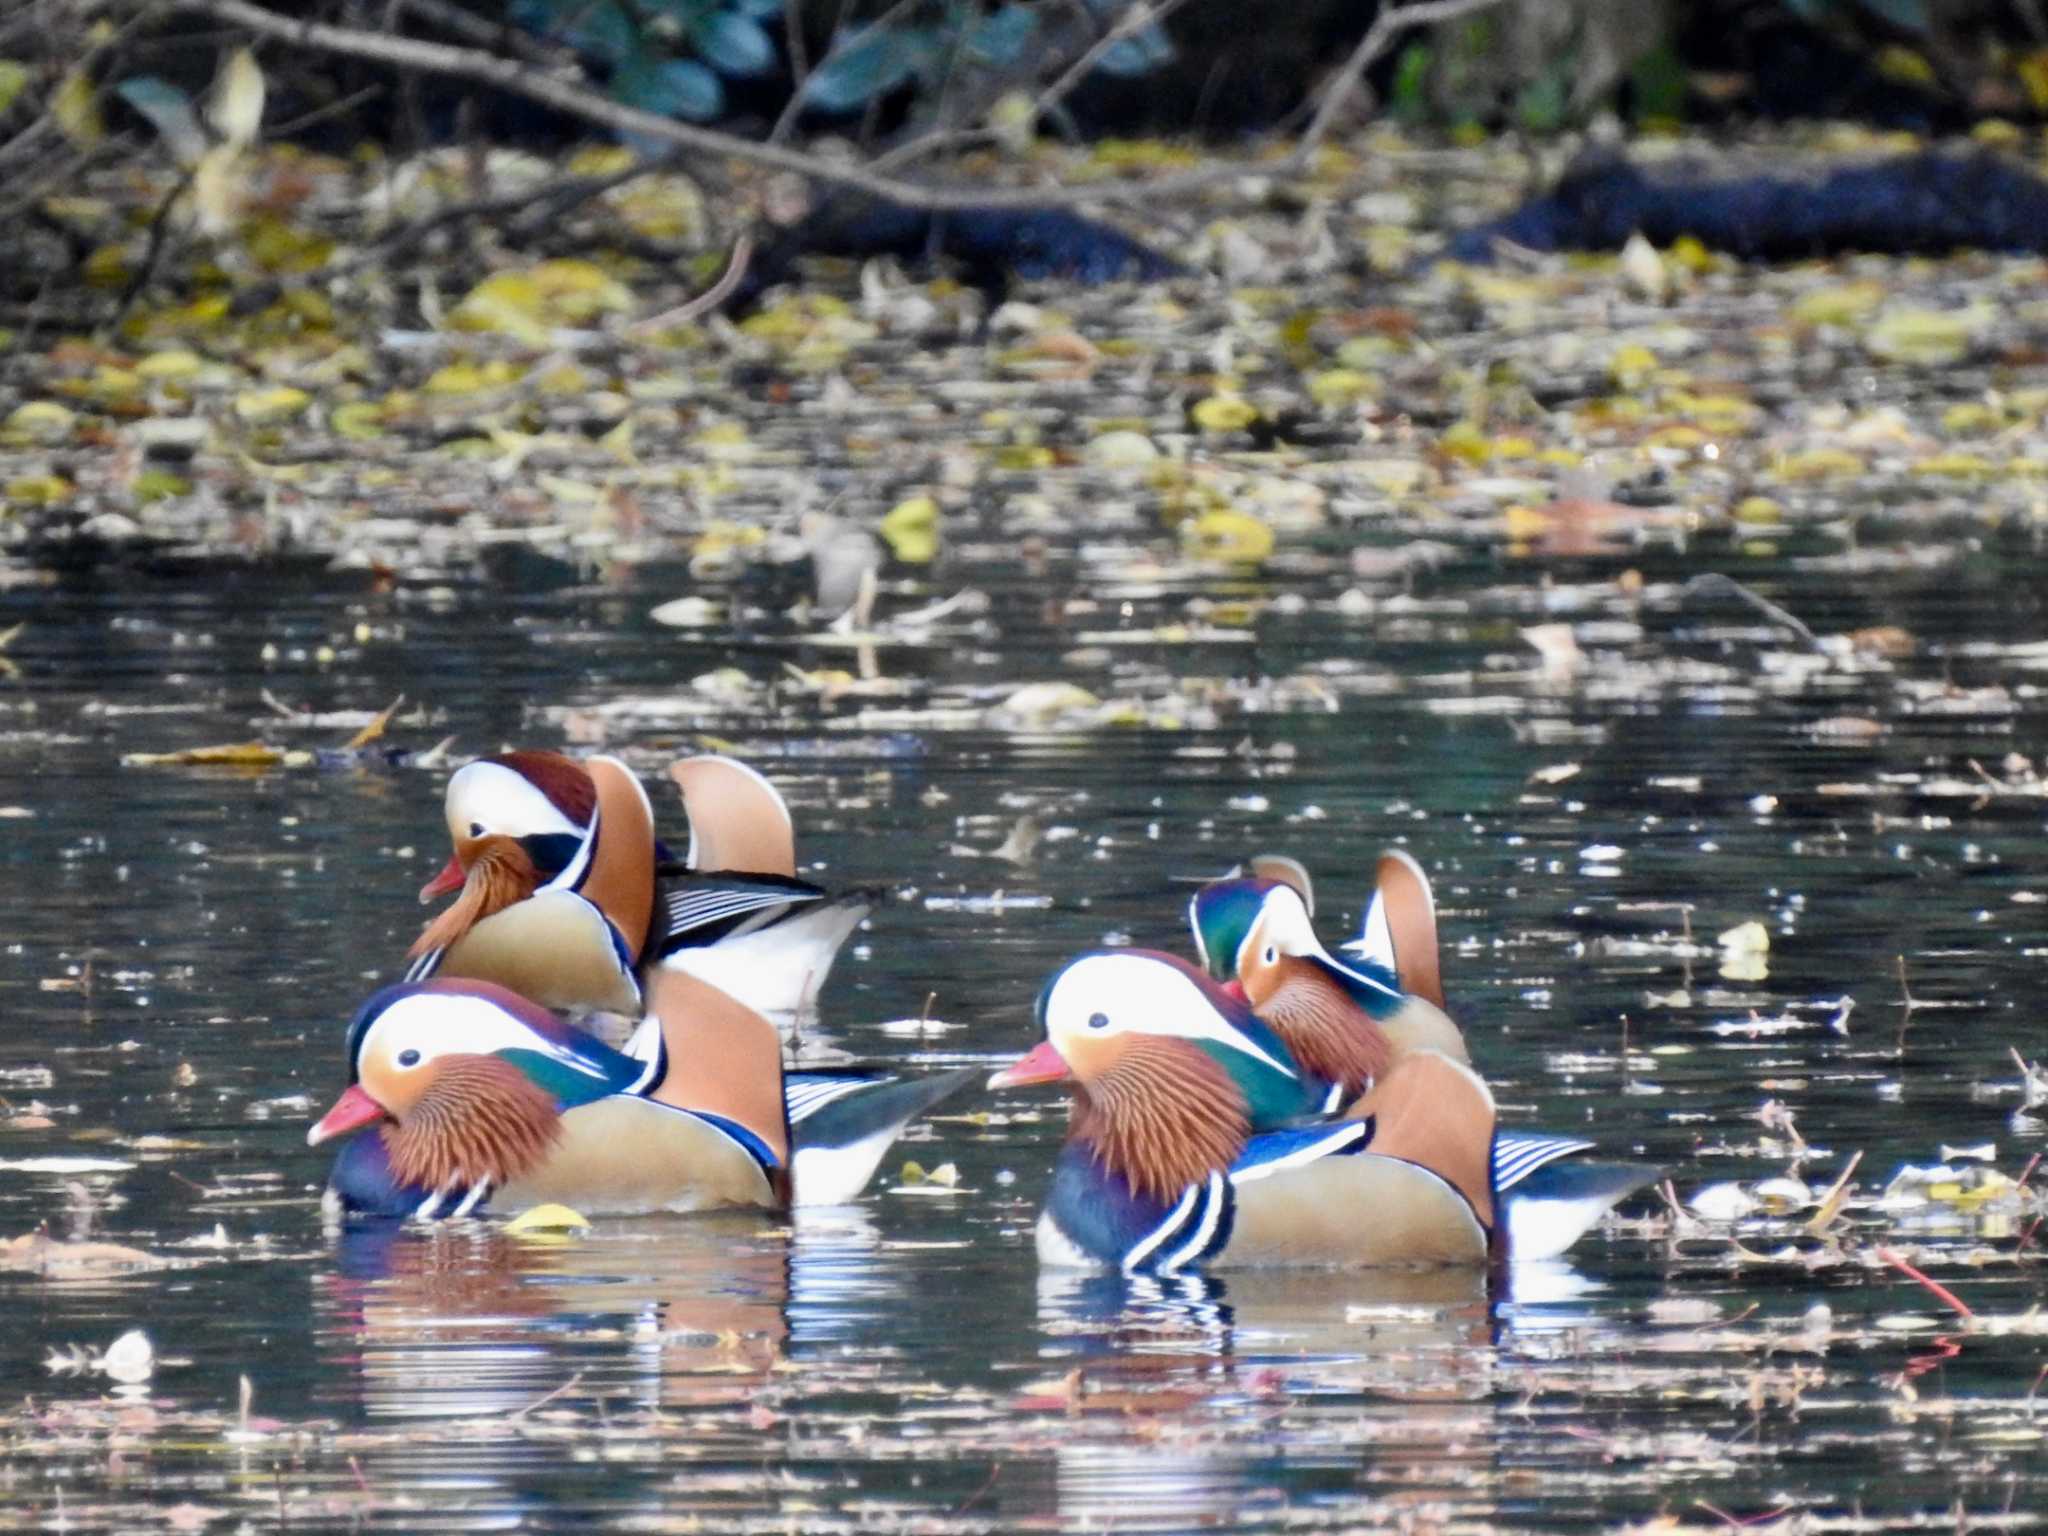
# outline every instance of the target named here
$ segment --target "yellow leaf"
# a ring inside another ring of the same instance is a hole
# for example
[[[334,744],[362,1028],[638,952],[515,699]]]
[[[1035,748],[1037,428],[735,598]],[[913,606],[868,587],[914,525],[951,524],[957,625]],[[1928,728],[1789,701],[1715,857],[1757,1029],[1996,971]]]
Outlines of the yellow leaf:
[[[1335,368],[1311,374],[1306,382],[1310,399],[1323,406],[1348,404],[1374,397],[1377,392],[1377,382],[1370,374],[1349,368]]]
[[[295,418],[309,407],[312,398],[304,391],[289,386],[245,392],[235,397],[234,408],[236,415],[245,422],[256,425],[274,424]]]
[[[133,753],[124,755],[121,761],[124,766],[277,766],[287,764],[290,756],[284,750],[259,741],[251,741],[186,749],[165,753]]]
[[[1245,564],[1256,564],[1270,555],[1274,546],[1273,531],[1259,519],[1239,512],[1219,510],[1205,513],[1183,525],[1183,535],[1198,558]]]
[[[343,750],[356,750],[368,745],[382,737],[391,718],[404,702],[404,696],[400,695],[393,703],[378,713],[346,742]]]
[[[2001,412],[1982,402],[1963,402],[1950,407],[1942,414],[1942,429],[1951,436],[1963,437],[1988,435],[1997,431],[2005,424]]]
[[[208,121],[229,149],[237,151],[253,143],[260,128],[266,93],[264,77],[250,50],[242,47],[224,59],[214,81],[207,107]]]
[[[1481,429],[1471,421],[1461,421],[1453,424],[1443,432],[1438,441],[1438,448],[1440,452],[1476,465],[1486,463],[1492,455],[1492,446]]]
[[[1805,324],[1841,326],[1850,324],[1874,312],[1885,301],[1886,288],[1873,280],[1859,280],[1817,288],[1801,296],[1790,307],[1791,316]]]
[[[1983,479],[1996,474],[1997,466],[1993,461],[1978,455],[1956,452],[1950,452],[1923,458],[1912,465],[1913,472],[1924,475],[1966,479]]]
[[[580,1213],[564,1205],[550,1202],[535,1206],[525,1211],[506,1224],[505,1230],[509,1233],[586,1230],[591,1226],[590,1221]]]
[[[32,505],[52,505],[69,499],[76,492],[73,484],[61,476],[53,474],[37,474],[18,477],[5,485],[5,495],[10,502]]]
[[[2048,111],[2048,49],[2039,49],[2022,56],[2016,67],[2016,72],[2031,104],[2036,112]]]
[[[575,152],[568,160],[567,167],[574,175],[592,177],[609,177],[619,175],[631,169],[636,161],[632,151],[622,146],[589,146]]]
[[[137,363],[134,372],[144,379],[171,379],[188,378],[200,372],[204,365],[203,360],[196,354],[187,350],[173,349],[152,353]]]
[[[1633,343],[1627,343],[1615,349],[1608,362],[1608,371],[1614,383],[1622,389],[1635,389],[1648,382],[1657,369],[1658,362],[1654,354],[1647,347]]]
[[[1787,455],[1773,465],[1780,476],[1790,480],[1814,480],[1861,474],[1865,467],[1864,461],[1856,455],[1842,449],[1817,449]]]
[[[930,496],[917,496],[901,502],[884,517],[880,525],[880,532],[898,559],[909,564],[926,564],[934,559],[939,548],[940,508]]]
[[[339,436],[357,440],[371,439],[382,435],[383,407],[373,402],[356,401],[339,405],[330,414],[330,425]]]
[[[1224,432],[1243,430],[1260,419],[1260,413],[1255,406],[1235,395],[1217,394],[1196,403],[1190,413],[1195,423],[1205,431]]]
[[[28,68],[18,61],[10,59],[0,59],[0,115],[4,115],[30,80],[31,74]]]
[[[163,469],[145,469],[136,475],[131,487],[131,493],[137,505],[144,505],[189,494],[193,488],[191,482],[184,477]]]
[[[1774,527],[1783,525],[1785,519],[1783,509],[1778,502],[1768,497],[1755,495],[1743,499],[1734,509],[1734,518],[1739,523]]]
[[[19,406],[7,417],[6,428],[8,436],[43,445],[59,444],[70,436],[76,422],[76,413],[63,405],[47,401],[32,401]]]
[[[94,82],[83,68],[73,68],[61,81],[51,101],[50,112],[60,129],[76,147],[93,148],[105,137],[105,127]]]
[[[1893,44],[1879,50],[1873,62],[1878,73],[1888,79],[1915,86],[1933,88],[1939,84],[1935,70],[1924,55],[1903,45]]]
[[[1997,321],[1996,307],[1981,303],[1954,310],[1935,310],[1904,307],[1888,310],[1874,322],[1866,336],[1866,345],[1873,355],[1888,361],[1938,367],[1961,360],[1974,342]]]

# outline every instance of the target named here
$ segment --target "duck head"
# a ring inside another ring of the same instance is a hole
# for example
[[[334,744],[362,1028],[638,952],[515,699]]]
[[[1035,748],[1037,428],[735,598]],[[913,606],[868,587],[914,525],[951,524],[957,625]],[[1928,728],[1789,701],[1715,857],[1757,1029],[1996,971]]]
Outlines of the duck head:
[[[1253,1130],[1315,1112],[1321,1099],[1276,1035],[1219,985],[1177,957],[1146,951],[1120,950],[1084,955],[1057,972],[1039,997],[1038,1016],[1047,1040],[989,1081],[993,1088],[1065,1079],[1074,1093],[1071,1138],[1089,1144],[1098,1160],[1147,1197],[1170,1199],[1189,1184],[1229,1166]]]
[[[453,852],[445,867],[419,891],[423,903],[462,888],[475,861],[507,841],[523,850],[539,883],[551,882],[586,857],[597,804],[596,786],[588,770],[574,759],[550,751],[520,750],[478,760],[459,769],[448,782],[443,804]]]
[[[1247,1003],[1277,1031],[1306,1070],[1354,1095],[1386,1070],[1392,1049],[1380,1020],[1400,1009],[1406,1000],[1397,980],[1380,965],[1369,961],[1346,965],[1332,957],[1317,938],[1304,897],[1293,885],[1270,880],[1233,879],[1202,888],[1190,901],[1190,921],[1196,945],[1211,973],[1236,987]]]
[[[371,1126],[378,1127],[396,1183],[425,1189],[486,1188],[516,1179],[542,1162],[559,1136],[562,1110],[631,1088],[647,1069],[561,1023],[555,1016],[504,988],[479,981],[437,981],[388,987],[365,1003],[350,1026],[347,1045],[352,1080],[342,1096],[307,1132],[314,1146]]]

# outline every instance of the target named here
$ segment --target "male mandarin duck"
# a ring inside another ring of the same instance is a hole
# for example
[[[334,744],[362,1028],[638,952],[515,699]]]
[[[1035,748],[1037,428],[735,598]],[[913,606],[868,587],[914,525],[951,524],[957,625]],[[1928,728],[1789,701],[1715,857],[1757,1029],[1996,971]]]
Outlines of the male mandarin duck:
[[[989,1081],[992,1088],[1071,1079],[1073,1118],[1036,1231],[1039,1256],[1046,1265],[1158,1273],[1205,1266],[1485,1264],[1495,1217],[1489,1153],[1494,1131],[1493,1099],[1475,1073],[1437,1053],[1414,1052],[1379,1079],[1352,1119],[1299,1124],[1323,1093],[1244,1003],[1190,965],[1169,955],[1127,950],[1088,954],[1062,968],[1038,999],[1045,1042]]]
[[[1190,900],[1189,917],[1198,951],[1211,975],[1242,995],[1313,1077],[1327,1086],[1329,1109],[1350,1105],[1408,1055],[1424,1050],[1469,1063],[1462,1033],[1443,1010],[1432,893],[1425,875],[1407,854],[1384,856],[1354,963],[1340,962],[1325,949],[1313,931],[1304,879],[1234,877],[1205,886]],[[1536,1131],[1504,1129],[1494,1139],[1492,1177],[1505,1214],[1496,1234],[1507,1255],[1522,1261],[1560,1255],[1621,1199],[1655,1180],[1655,1170],[1638,1165],[1567,1160],[1597,1149],[1591,1141]],[[1412,971],[1434,995],[1424,998],[1407,991],[1404,980]]]
[[[388,987],[365,1003],[348,1032],[351,1085],[307,1135],[313,1145],[374,1125],[340,1149],[329,1190],[342,1209],[373,1215],[456,1216],[558,1202],[591,1214],[684,1211],[736,1205],[834,1204],[854,1199],[907,1122],[969,1079],[964,1070],[911,1080],[870,1073],[781,1073],[779,1041],[771,1025],[734,1001],[688,976],[656,971],[649,979],[649,1001],[659,1025],[652,1058],[629,1057],[496,983],[446,979]]]
[[[451,777],[444,802],[453,850],[448,865],[420,891],[423,901],[460,889],[463,895],[421,933],[409,981],[440,973],[500,981],[550,1006],[639,1014],[637,971],[658,961],[699,976],[774,1019],[811,1008],[840,946],[870,909],[869,892],[835,896],[795,876],[793,825],[782,797],[757,772],[727,757],[688,758],[672,767],[692,825],[688,869],[679,872],[662,867],[650,807],[635,775],[615,759],[600,757],[581,762],[553,752],[518,751],[468,764]]]

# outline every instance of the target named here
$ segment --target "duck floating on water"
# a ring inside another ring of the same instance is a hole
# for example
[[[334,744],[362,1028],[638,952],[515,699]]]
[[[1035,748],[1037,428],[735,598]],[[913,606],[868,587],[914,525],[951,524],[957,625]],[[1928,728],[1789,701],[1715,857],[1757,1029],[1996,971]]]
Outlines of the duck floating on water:
[[[1123,950],[1084,955],[1058,972],[1038,1001],[1045,1042],[989,1081],[992,1088],[1062,1080],[1072,1083],[1073,1118],[1037,1228],[1038,1255],[1046,1265],[1171,1273],[1200,1266],[1485,1264],[1492,1246],[1493,1099],[1470,1069],[1436,1052],[1413,1052],[1379,1078],[1350,1119],[1299,1121],[1319,1106],[1324,1092],[1244,1002],[1187,963],[1165,954]]]
[[[630,1057],[499,984],[445,978],[387,988],[365,1003],[348,1030],[349,1087],[307,1134],[313,1146],[362,1131],[340,1149],[328,1187],[341,1211],[377,1216],[455,1217],[559,1202],[591,1215],[843,1203],[857,1197],[902,1129],[974,1075],[966,1069],[916,1078],[860,1071],[782,1073],[772,1025],[688,976],[657,974],[651,980],[651,1000],[663,1027],[653,1060]]]
[[[1313,930],[1306,879],[1234,877],[1202,887],[1189,902],[1189,919],[1197,949],[1211,976],[1238,990],[1258,1016],[1272,1027],[1305,1069],[1327,1086],[1326,1109],[1356,1113],[1359,1097],[1409,1054],[1428,1050],[1469,1065],[1464,1035],[1444,1010],[1432,893],[1427,878],[1411,857],[1397,853],[1382,858],[1355,960],[1342,961],[1325,949]],[[1589,1140],[1539,1131],[1503,1129],[1493,1142],[1494,1188],[1504,1211],[1495,1235],[1506,1255],[1521,1261],[1557,1257],[1621,1200],[1655,1180],[1657,1170],[1641,1165],[1583,1160],[1597,1145]],[[1408,974],[1418,975],[1433,996],[1418,996],[1405,986]]]
[[[423,902],[458,891],[457,901],[427,925],[413,948],[409,981],[445,974],[501,982],[547,1006],[640,1015],[639,970],[656,962],[696,974],[772,1020],[790,1020],[812,1009],[840,946],[872,907],[872,891],[832,893],[795,875],[793,823],[783,798],[761,774],[732,758],[701,755],[671,768],[690,818],[691,838],[685,868],[663,867],[651,807],[636,775],[616,758],[573,759],[559,753],[525,750],[477,760],[451,775],[443,803],[453,851],[446,866],[420,890]]]

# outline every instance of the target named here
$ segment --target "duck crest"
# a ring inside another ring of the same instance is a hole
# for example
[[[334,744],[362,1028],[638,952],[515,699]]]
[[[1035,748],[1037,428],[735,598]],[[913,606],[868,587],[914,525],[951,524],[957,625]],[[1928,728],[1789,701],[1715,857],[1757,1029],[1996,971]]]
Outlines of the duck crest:
[[[504,835],[484,838],[470,864],[459,894],[452,904],[426,924],[407,952],[409,960],[455,944],[477,923],[533,895],[540,883],[540,874],[530,854],[518,840]]]
[[[597,788],[584,765],[561,753],[534,749],[519,749],[483,759],[510,769],[528,780],[572,823],[587,827],[597,806]]]
[[[556,1100],[515,1065],[487,1055],[456,1055],[441,1059],[430,1087],[397,1123],[382,1127],[392,1172],[400,1183],[432,1189],[511,1182],[540,1164],[562,1133]]]
[[[1280,981],[1258,1008],[1259,1015],[1271,1026],[1302,1067],[1324,1081],[1341,1085],[1347,1098],[1355,1096],[1388,1070],[1392,1046],[1384,1030],[1352,1000],[1342,987],[1312,961],[1283,955],[1273,969]]]
[[[1099,1166],[1121,1177],[1138,1195],[1165,1202],[1176,1200],[1187,1187],[1229,1167],[1249,1138],[1249,1123],[1244,1098],[1222,1065],[1201,1049],[1171,1039],[1134,1037],[1125,1044],[1114,1069],[1075,1087],[1071,1120],[1073,1136],[1089,1145]]]

